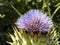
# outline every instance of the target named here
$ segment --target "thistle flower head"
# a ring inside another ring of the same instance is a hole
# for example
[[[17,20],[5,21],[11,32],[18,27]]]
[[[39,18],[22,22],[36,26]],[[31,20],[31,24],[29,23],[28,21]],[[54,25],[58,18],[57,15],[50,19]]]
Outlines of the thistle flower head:
[[[33,9],[29,11],[22,16],[18,18],[16,24],[17,24],[19,28],[24,28],[26,30],[30,31],[30,30],[32,31],[37,30],[35,31],[45,32],[46,30],[46,32],[52,28],[53,24],[52,19],[51,21],[50,17],[43,13],[38,10],[34,9]]]

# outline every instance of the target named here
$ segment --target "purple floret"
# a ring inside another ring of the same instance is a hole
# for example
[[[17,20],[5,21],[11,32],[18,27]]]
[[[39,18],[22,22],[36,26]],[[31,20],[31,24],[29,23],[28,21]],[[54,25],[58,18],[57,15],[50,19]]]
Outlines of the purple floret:
[[[28,31],[32,30],[31,31],[37,30],[35,31],[45,32],[46,30],[46,32],[52,28],[53,24],[52,19],[51,21],[50,17],[43,13],[38,10],[34,9],[33,9],[29,11],[22,16],[17,19],[16,26],[17,24],[19,28],[22,28]]]

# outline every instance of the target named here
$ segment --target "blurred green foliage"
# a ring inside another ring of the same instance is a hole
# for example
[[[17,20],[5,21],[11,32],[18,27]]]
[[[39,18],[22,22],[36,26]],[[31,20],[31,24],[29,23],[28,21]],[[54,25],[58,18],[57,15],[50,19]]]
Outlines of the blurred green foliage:
[[[29,10],[32,9],[38,9],[43,12],[49,14],[47,15],[51,16],[57,31],[58,32],[60,33],[60,0],[0,0],[0,45],[9,45],[7,44],[6,44],[6,40],[10,40],[11,41],[9,38],[9,36],[5,35],[9,33],[7,32],[13,33],[12,24],[13,26],[19,16],[23,14]],[[17,10],[16,11],[16,9],[17,9]],[[20,13],[19,14],[19,12],[20,12]]]

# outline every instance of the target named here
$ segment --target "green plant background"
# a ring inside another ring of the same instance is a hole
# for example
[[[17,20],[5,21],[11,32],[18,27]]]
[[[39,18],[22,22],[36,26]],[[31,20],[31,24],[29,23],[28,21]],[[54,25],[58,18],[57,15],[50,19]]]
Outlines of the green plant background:
[[[13,34],[14,30],[13,32],[12,26],[12,24],[13,26],[16,21],[18,17],[19,17],[28,11],[28,10],[33,9],[38,9],[44,13],[47,13],[52,19],[54,23],[54,25],[56,29],[57,33],[59,33],[60,36],[60,0],[0,0],[0,45],[9,45],[9,44],[5,42],[9,40],[10,42],[11,40],[9,36],[8,37],[8,32],[12,34]],[[60,39],[59,38],[59,40],[60,40]]]

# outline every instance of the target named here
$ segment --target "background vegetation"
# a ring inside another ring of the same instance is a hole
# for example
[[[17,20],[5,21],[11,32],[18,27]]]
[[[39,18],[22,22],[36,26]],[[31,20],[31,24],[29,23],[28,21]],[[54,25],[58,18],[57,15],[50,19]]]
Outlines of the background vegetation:
[[[19,16],[23,15],[24,13],[31,9],[38,9],[44,13],[46,13],[50,16],[51,16],[52,19],[54,23],[55,27],[57,31],[57,34],[58,32],[60,36],[60,0],[0,0],[0,45],[10,45],[5,42],[9,40],[10,42],[11,40],[9,36],[8,37],[8,33],[9,31],[12,35],[13,33],[12,24],[13,26]]]

